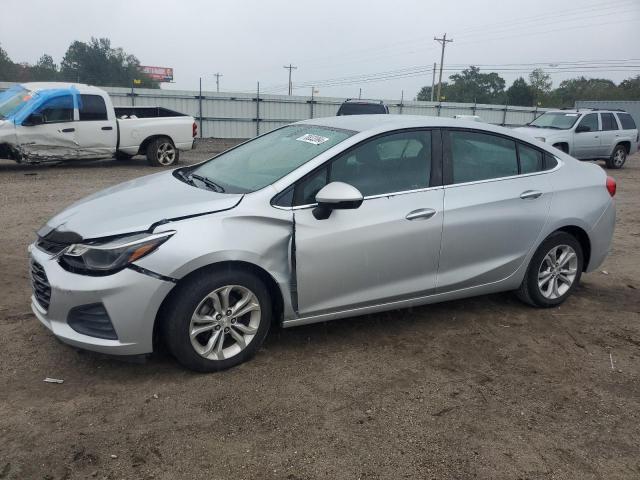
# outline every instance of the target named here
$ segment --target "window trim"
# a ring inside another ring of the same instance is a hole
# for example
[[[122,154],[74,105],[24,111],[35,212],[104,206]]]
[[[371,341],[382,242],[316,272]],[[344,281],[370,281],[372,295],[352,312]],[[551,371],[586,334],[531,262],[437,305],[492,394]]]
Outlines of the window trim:
[[[443,184],[444,188],[471,185],[526,177],[536,175],[546,174],[557,171],[564,163],[558,156],[537,147],[525,141],[499,133],[489,131],[470,128],[454,127],[442,128],[443,164]],[[503,138],[515,142],[518,167],[518,174],[504,177],[498,177],[494,178],[457,183],[453,183],[453,168],[451,144],[451,139],[449,133],[452,131],[465,131],[475,133],[479,133]],[[538,151],[542,154],[543,166],[543,170],[537,172],[521,173],[521,169],[518,144],[523,144],[530,148]],[[553,168],[547,169],[546,155],[550,155],[555,158],[557,163]]]
[[[293,188],[294,192],[291,203],[295,202],[295,188],[297,184],[304,181],[339,158],[364,144],[382,137],[398,134],[412,132],[431,132],[431,154],[432,154],[429,186],[418,189],[406,190],[366,196],[362,199],[367,200],[385,197],[389,197],[443,188],[443,164],[444,160],[442,144],[443,140],[441,127],[411,127],[388,131],[368,137],[340,152],[327,160],[305,175],[283,189],[271,198],[270,203],[272,207],[284,210],[295,210],[312,208],[317,206],[317,203],[290,206],[276,205],[275,203],[280,197],[284,196],[289,189]]]

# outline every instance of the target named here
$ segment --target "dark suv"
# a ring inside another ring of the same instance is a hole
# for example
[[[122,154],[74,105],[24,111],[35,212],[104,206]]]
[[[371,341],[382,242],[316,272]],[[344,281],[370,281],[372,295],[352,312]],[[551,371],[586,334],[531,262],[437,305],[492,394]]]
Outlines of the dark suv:
[[[337,113],[337,116],[350,115],[375,114],[389,114],[389,109],[382,101],[354,99],[347,99],[340,107]]]

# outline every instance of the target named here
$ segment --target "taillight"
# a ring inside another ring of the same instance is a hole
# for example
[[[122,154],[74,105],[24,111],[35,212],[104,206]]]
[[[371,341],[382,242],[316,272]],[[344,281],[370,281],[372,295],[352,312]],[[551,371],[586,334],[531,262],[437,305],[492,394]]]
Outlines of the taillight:
[[[192,137],[196,138],[198,131],[198,127],[196,122],[194,121],[192,125]]]
[[[609,176],[608,176],[606,180],[606,187],[611,197],[614,197],[616,193],[616,188],[617,188],[615,179]]]

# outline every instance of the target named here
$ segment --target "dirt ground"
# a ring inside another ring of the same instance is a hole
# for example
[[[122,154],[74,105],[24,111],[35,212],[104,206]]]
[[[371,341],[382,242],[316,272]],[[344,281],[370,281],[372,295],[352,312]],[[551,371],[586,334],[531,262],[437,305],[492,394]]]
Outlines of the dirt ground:
[[[615,176],[618,183],[618,221],[612,253],[598,271],[584,276],[581,287],[560,309],[538,310],[524,306],[507,293],[274,332],[254,360],[229,371],[204,376],[183,370],[166,354],[156,354],[144,363],[130,363],[73,349],[58,342],[30,313],[27,250],[36,229],[61,208],[96,190],[155,171],[141,158],[127,162],[107,161],[48,167],[26,167],[0,160],[0,478],[5,479],[317,479],[631,479],[640,476],[640,158],[637,154]],[[182,157],[185,164],[206,158],[220,146],[210,141]],[[64,384],[43,383],[44,377],[64,378]]]

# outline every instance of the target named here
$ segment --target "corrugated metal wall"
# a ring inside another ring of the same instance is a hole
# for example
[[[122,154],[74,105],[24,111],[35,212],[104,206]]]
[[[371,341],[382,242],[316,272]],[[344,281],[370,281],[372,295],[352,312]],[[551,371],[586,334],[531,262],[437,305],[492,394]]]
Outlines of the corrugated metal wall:
[[[257,93],[203,92],[200,100],[198,91],[165,90],[153,89],[136,89],[132,92],[130,88],[105,87],[115,106],[160,106],[191,115],[200,121],[200,101],[202,105],[202,124],[200,128],[203,137],[232,138],[249,138],[299,120],[335,115],[344,98],[273,95],[259,95],[259,103]],[[389,105],[390,113],[452,117],[456,115],[480,115],[485,122],[511,126],[525,125],[546,109],[477,104],[423,102],[388,99],[384,102]],[[0,92],[13,84],[0,82]]]
[[[577,101],[574,105],[578,108],[588,108],[611,109],[621,109],[631,114],[635,121],[636,125],[640,126],[640,101]]]

